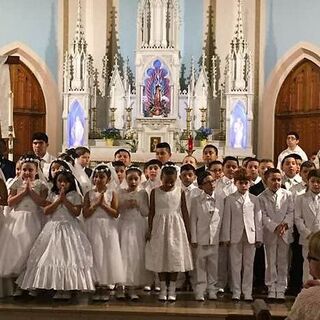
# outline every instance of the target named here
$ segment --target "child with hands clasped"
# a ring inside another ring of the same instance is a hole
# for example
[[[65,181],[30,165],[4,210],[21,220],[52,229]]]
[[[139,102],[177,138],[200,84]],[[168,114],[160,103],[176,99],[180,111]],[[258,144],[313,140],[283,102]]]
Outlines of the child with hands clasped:
[[[146,268],[151,271],[159,273],[160,283],[160,289],[159,300],[164,301],[176,301],[175,289],[177,276],[178,272],[185,272],[193,269],[191,252],[188,239],[190,239],[189,224],[189,216],[187,210],[185,196],[181,189],[175,185],[177,178],[177,170],[175,166],[170,164],[162,166],[161,176],[162,186],[152,190],[150,198],[150,209],[148,219],[149,230],[147,236],[148,242],[146,248]],[[167,281],[169,281],[169,287],[167,293]]]
[[[264,235],[264,240],[267,264],[266,271],[266,284],[268,287],[268,298],[272,299],[276,298],[281,300],[285,299],[285,290],[287,286],[288,262],[289,245],[292,241],[293,215],[294,210],[292,194],[281,187],[282,176],[280,170],[274,168],[270,168],[265,173],[265,180],[268,188],[262,192],[259,197],[263,217]]]
[[[119,195],[119,211],[120,215],[119,222],[120,243],[125,277],[124,284],[128,289],[129,299],[134,300],[140,299],[134,290],[136,286],[143,286],[151,282],[151,273],[145,269],[145,250],[147,225],[145,217],[148,216],[149,209],[148,202],[148,193],[144,190],[138,190],[141,180],[142,171],[137,166],[130,166],[126,171],[126,180],[128,185],[127,189],[120,190]]]
[[[302,251],[304,260],[303,269],[303,280],[304,284],[310,277],[309,270],[308,254],[308,250],[309,240],[312,235],[320,230],[320,169],[314,169],[309,172],[308,177],[308,189],[305,194],[300,195],[296,198],[295,207],[295,223],[300,235],[299,241],[302,246]]]
[[[81,229],[79,221],[77,218],[80,214],[82,206],[82,200],[80,195],[76,191],[75,179],[71,172],[67,171],[60,171],[54,177],[52,191],[45,206],[44,213],[50,217],[33,246],[28,259],[26,272],[19,277],[17,281],[18,285],[23,289],[44,289],[48,290],[53,289],[57,291],[53,299],[69,299],[71,296],[71,290],[88,291],[94,290],[92,275],[93,262],[91,246],[85,234]]]
[[[262,216],[259,201],[257,197],[249,193],[250,181],[251,180],[245,168],[240,168],[234,175],[234,179],[237,191],[226,198],[223,217],[223,221],[221,237],[221,241],[230,244],[230,259],[233,295],[232,299],[236,301],[240,300],[241,293],[243,293],[245,300],[252,301],[253,263],[254,265],[255,247],[261,246],[262,242]]]
[[[24,270],[28,255],[33,244],[41,230],[41,223],[40,218],[41,210],[40,206],[44,205],[48,190],[43,182],[35,179],[38,167],[38,159],[32,154],[27,154],[21,158],[21,172],[19,177],[13,181],[9,188],[8,204],[12,210],[8,212],[4,220],[4,225],[0,237],[1,244],[6,244],[0,247],[0,277],[11,277],[18,276]],[[22,294],[21,290],[17,290],[16,295]]]
[[[199,172],[197,180],[199,187],[202,191],[200,195],[191,199],[191,215],[190,219],[191,231],[191,239],[192,245],[195,249],[195,299],[198,301],[204,301],[204,295],[208,290],[208,298],[211,300],[217,300],[218,261],[218,253],[219,247],[220,229],[222,221],[223,209],[223,199],[216,196],[214,190],[215,184],[215,180],[209,171]]]
[[[114,191],[106,187],[111,177],[111,172],[108,166],[104,164],[99,164],[93,171],[93,180],[94,188],[85,195],[83,215],[85,219],[85,231],[92,246],[93,256],[93,266],[96,284],[96,291],[92,300],[98,300],[105,301],[109,300],[109,295],[106,290],[106,286],[124,282],[124,276],[118,229],[118,199],[117,195]]]

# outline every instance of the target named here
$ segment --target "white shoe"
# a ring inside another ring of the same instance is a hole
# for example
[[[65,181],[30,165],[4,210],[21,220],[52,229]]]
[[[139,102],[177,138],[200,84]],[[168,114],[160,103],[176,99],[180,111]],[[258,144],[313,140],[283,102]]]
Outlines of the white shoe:
[[[116,294],[115,295],[117,299],[125,299],[125,295],[123,289],[116,291]]]
[[[276,298],[280,300],[285,300],[285,296],[284,292],[277,292],[276,294]]]
[[[151,287],[149,286],[145,286],[144,289],[144,291],[149,291],[147,292],[151,291]]]
[[[276,298],[276,294],[275,291],[269,291],[268,294],[267,298],[271,299],[275,299]]]
[[[139,296],[137,294],[133,293],[129,295],[131,301],[135,301],[139,300]]]
[[[166,293],[162,292],[161,291],[158,297],[158,300],[161,301],[167,301],[167,297]]]
[[[223,288],[219,288],[218,291],[219,294],[224,294],[224,289]]]
[[[161,288],[159,286],[155,286],[154,291],[156,292],[160,292]]]
[[[253,299],[252,295],[244,295],[244,300],[248,302],[254,301],[253,300]]]
[[[214,292],[209,292],[208,298],[210,299],[208,300],[217,300],[217,294]]]
[[[170,294],[172,295],[168,295],[168,301],[172,302],[176,301],[176,294]]]
[[[22,289],[18,287],[13,294],[13,297],[19,297],[23,295],[23,290]]]
[[[205,301],[203,294],[196,294],[195,296],[195,300],[201,302]]]
[[[176,301],[176,282],[174,281],[170,281],[170,283],[168,289],[168,301]]]
[[[29,290],[28,295],[29,293],[29,296],[33,297],[37,297],[38,294],[36,290]]]
[[[240,295],[234,294],[232,296],[232,300],[236,302],[239,302],[240,300]]]

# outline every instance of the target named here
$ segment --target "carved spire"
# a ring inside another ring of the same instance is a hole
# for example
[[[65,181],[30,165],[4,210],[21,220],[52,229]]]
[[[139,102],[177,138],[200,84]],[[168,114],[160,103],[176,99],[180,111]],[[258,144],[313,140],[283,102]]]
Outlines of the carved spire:
[[[241,0],[237,0],[237,20],[234,37],[235,38],[239,40],[242,40],[244,38],[243,29],[242,11]]]
[[[81,0],[78,0],[77,17],[75,34],[73,43],[74,45],[74,50],[75,52],[77,48],[80,52],[81,51],[87,52],[86,51],[87,44],[84,36],[82,21],[81,16]]]
[[[250,84],[252,80],[252,72],[250,62],[250,52],[248,49],[248,44],[243,31],[243,25],[241,7],[241,0],[237,0],[237,11],[234,36],[231,42],[231,49],[229,54],[227,58],[226,69],[226,92],[234,91],[241,92],[247,92],[251,90]]]

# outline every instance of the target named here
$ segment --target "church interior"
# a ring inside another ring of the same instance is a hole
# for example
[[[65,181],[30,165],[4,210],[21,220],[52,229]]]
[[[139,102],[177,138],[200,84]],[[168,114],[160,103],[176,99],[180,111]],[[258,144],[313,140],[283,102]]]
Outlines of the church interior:
[[[46,132],[49,138],[49,153],[55,156],[66,149],[84,146],[89,149],[92,163],[113,161],[115,150],[122,148],[130,151],[132,162],[143,163],[155,157],[156,144],[168,142],[172,151],[172,161],[180,163],[190,151],[201,162],[203,147],[207,144],[216,145],[220,161],[226,156],[267,158],[276,161],[281,151],[287,148],[286,141],[288,132],[299,132],[299,144],[309,157],[320,152],[320,141],[317,133],[320,129],[320,2],[316,0],[26,0],[0,0],[0,137],[6,141],[9,159],[16,161],[19,157],[32,149],[32,135],[36,132]],[[115,302],[99,304],[73,303],[50,304],[46,298],[36,303],[28,300],[21,302],[0,299],[0,318],[7,319],[174,319],[270,319],[262,317],[264,313],[274,319],[285,319],[294,301],[293,295],[285,303],[241,302],[236,304],[226,299],[200,304],[187,295],[177,303],[161,305],[147,293],[139,303]]]
[[[294,6],[290,1],[245,1],[193,0],[159,2],[151,16],[150,2],[122,0],[88,0],[42,1],[40,6],[36,0],[24,2],[17,0],[1,3],[3,35],[0,40],[1,72],[1,136],[6,139],[11,135],[14,159],[30,149],[32,132],[43,131],[48,133],[51,153],[55,154],[67,148],[82,144],[90,147],[93,159],[100,161],[111,157],[118,145],[136,151],[134,158],[140,162],[146,154],[151,157],[152,144],[155,140],[168,142],[175,152],[175,161],[181,161],[189,137],[194,138],[195,154],[200,155],[197,133],[200,128],[208,128],[206,139],[217,146],[222,156],[233,154],[240,157],[256,155],[260,158],[275,158],[284,147],[286,133],[293,130],[299,132],[301,145],[308,155],[320,148],[314,131],[319,130],[319,86],[317,20],[314,16],[318,5],[317,1],[310,1],[306,4],[297,0]],[[103,138],[105,129],[119,129],[120,137],[113,147],[106,148]]]

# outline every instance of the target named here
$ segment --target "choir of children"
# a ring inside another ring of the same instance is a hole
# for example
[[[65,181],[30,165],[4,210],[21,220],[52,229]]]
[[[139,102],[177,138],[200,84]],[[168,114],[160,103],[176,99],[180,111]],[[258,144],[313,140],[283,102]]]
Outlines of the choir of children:
[[[5,178],[0,174],[0,205],[5,206],[4,215],[0,210],[0,242],[5,245],[0,246],[0,297],[5,295],[4,284],[9,278],[16,283],[15,295],[21,295],[24,290],[34,297],[38,289],[55,290],[54,299],[70,299],[72,291],[91,292],[93,301],[108,301],[110,287],[125,288],[130,300],[139,300],[136,289],[150,286],[157,276],[160,281],[159,301],[176,301],[176,283],[179,273],[183,274],[191,283],[196,301],[217,300],[217,294],[229,288],[235,301],[242,299],[252,301],[253,278],[264,282],[264,269],[264,257],[266,258],[265,282],[268,288],[268,298],[284,299],[288,280],[290,244],[293,240],[293,226],[297,228],[304,260],[303,279],[309,279],[308,244],[312,235],[320,229],[320,170],[315,168],[312,162],[307,161],[298,166],[301,156],[290,153],[281,159],[281,170],[273,168],[273,162],[268,159],[247,158],[243,167],[239,167],[238,158],[227,155],[222,162],[217,160],[218,150],[214,145],[207,145],[203,151],[204,166],[197,169],[197,160],[192,156],[186,156],[180,168],[170,161],[171,155],[170,145],[164,142],[156,146],[156,159],[149,160],[144,167],[144,173],[137,165],[131,165],[131,155],[127,150],[119,148],[112,163],[97,165],[93,170],[89,169],[90,149],[79,147],[51,162],[47,180],[42,173],[40,163],[35,155],[27,154],[19,159],[17,176],[5,185]],[[255,257],[257,247],[260,255]]]

